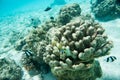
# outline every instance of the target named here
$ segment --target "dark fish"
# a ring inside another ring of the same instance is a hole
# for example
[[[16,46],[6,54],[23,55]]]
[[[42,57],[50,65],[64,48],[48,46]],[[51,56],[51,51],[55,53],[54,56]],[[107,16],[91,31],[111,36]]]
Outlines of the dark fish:
[[[51,16],[50,19],[53,20],[55,18]]]
[[[51,8],[52,7],[48,7],[43,11],[49,11]]]
[[[108,62],[112,62],[116,60],[117,58],[114,56],[111,56],[107,57],[105,61]]]
[[[29,50],[23,50],[26,56],[28,57],[33,56],[33,53]]]

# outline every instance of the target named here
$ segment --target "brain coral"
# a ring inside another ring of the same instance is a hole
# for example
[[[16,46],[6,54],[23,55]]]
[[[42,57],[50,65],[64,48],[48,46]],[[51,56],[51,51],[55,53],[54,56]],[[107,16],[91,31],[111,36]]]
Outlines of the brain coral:
[[[101,25],[95,22],[93,21],[95,20],[85,20],[84,18],[78,17],[73,20],[65,25],[60,27],[61,28],[56,28],[56,31],[52,32],[54,35],[51,39],[51,40],[50,44],[46,47],[47,52],[45,53],[44,54],[44,61],[50,65],[52,73],[57,76],[57,79],[60,80],[87,80],[89,79],[94,80],[98,77],[101,77],[102,73],[101,68],[99,62],[94,59],[103,56],[108,55],[110,50],[113,46],[111,41],[108,41],[107,37],[104,33],[105,30],[101,27]],[[51,35],[53,35],[52,33]]]

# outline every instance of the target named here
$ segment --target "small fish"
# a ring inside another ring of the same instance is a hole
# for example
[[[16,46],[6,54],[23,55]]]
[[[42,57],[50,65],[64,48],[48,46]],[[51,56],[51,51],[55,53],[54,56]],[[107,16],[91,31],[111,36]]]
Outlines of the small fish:
[[[51,16],[50,19],[53,20],[55,18]]]
[[[52,7],[48,7],[43,11],[49,11],[51,8]]]
[[[24,51],[26,56],[28,57],[33,56],[33,53],[29,50],[22,50]]]
[[[114,56],[110,56],[106,58],[105,61],[108,62],[112,62],[116,60],[117,58]]]

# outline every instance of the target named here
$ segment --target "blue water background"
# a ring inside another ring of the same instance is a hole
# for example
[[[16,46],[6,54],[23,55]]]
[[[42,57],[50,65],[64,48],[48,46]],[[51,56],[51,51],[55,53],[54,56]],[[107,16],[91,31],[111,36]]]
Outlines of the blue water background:
[[[89,0],[4,0],[0,0],[0,17],[3,16],[13,15],[18,14],[25,12],[29,12],[35,10],[33,11],[38,10],[39,10],[43,11],[45,8],[51,5],[53,7],[55,5],[64,5],[64,2],[63,1],[67,2],[65,3],[75,3],[76,2],[81,4],[87,2],[89,2]],[[53,3],[55,4],[52,4]]]
[[[22,12],[26,12],[35,10],[39,10],[38,9],[42,11],[44,9],[51,3],[52,3],[53,0],[0,0],[0,16],[14,15],[14,14],[18,13],[18,14]]]

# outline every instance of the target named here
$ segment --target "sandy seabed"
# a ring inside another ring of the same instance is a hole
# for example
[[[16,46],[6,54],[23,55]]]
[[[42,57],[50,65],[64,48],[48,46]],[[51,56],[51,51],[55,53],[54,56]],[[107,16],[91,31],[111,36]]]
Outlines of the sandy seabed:
[[[39,18],[41,21],[41,23],[45,22],[50,16],[51,15],[57,15],[58,12],[61,6],[56,6],[49,12],[42,12],[38,10],[39,11],[34,11],[22,13],[9,16],[3,17],[0,18],[0,58],[6,57],[10,57],[10,58],[15,60],[19,65],[21,65],[19,61],[20,61],[21,55],[23,53],[14,50],[15,43],[22,37],[23,37],[34,27],[28,26],[31,17],[39,17]],[[120,46],[120,19],[116,19],[114,20],[113,20],[105,22],[101,22],[96,20],[98,22],[104,27],[106,31],[105,31],[109,38],[109,39],[113,41],[114,45],[114,46],[111,51],[111,54],[107,56],[99,58],[98,60],[100,61],[101,67],[103,72],[103,76],[99,79],[96,80],[120,80],[120,50],[119,52]],[[82,14],[86,13],[90,13],[90,5],[88,1],[84,2],[86,3],[81,3],[82,1],[79,2],[82,10]],[[24,80],[41,80],[40,77],[42,76],[38,75],[34,76],[35,77],[30,77],[26,71],[26,70],[22,69],[24,70],[24,77],[23,75]],[[44,79],[45,80],[56,80],[54,76],[50,73],[47,73],[49,74],[43,75]],[[113,62],[107,62],[105,61],[108,56],[115,56],[117,59]],[[73,3],[74,1],[70,0],[68,1],[72,1],[67,3]],[[77,2],[79,1],[75,0]],[[33,14],[35,15],[32,15]],[[44,15],[46,16],[43,16]]]

